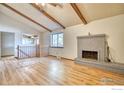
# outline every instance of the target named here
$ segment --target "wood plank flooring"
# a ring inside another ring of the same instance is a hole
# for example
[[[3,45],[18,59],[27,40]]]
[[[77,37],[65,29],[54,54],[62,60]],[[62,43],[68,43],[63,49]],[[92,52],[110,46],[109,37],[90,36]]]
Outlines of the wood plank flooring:
[[[54,57],[48,57],[34,58],[18,60],[10,57],[11,58],[2,58],[2,60],[0,60],[0,85],[124,85],[124,75],[116,74],[118,73],[113,73],[99,69],[82,65],[78,64],[75,64],[74,61],[64,59],[58,60]]]

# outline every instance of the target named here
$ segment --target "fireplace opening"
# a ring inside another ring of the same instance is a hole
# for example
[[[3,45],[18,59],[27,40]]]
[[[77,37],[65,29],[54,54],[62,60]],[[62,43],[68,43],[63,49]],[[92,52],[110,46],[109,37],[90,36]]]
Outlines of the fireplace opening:
[[[89,51],[83,50],[82,53],[82,58],[89,59],[98,60],[98,52],[96,51]]]

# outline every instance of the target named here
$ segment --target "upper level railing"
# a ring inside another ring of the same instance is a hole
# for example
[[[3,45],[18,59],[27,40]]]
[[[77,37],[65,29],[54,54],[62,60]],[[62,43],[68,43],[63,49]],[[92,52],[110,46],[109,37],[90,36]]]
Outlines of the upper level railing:
[[[18,45],[17,48],[17,57],[18,59],[22,58],[26,58],[39,57],[40,55],[40,49],[39,45],[32,45],[28,46],[24,45],[26,46],[22,45]]]

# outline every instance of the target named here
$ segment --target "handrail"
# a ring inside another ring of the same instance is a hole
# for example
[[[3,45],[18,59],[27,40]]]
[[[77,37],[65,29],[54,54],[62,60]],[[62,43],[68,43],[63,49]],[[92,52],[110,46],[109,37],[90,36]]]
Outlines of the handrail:
[[[35,57],[39,57],[40,53],[39,47],[40,49],[39,45],[31,46],[19,46],[18,44],[17,49],[17,58],[28,58]]]
[[[30,57],[32,56],[30,56],[26,53],[20,49],[18,50],[26,56]]]

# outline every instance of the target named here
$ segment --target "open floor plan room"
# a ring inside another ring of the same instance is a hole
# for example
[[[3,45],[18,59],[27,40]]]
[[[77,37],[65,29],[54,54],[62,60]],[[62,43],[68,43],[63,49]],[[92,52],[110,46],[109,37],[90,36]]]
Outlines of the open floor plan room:
[[[104,85],[124,85],[124,3],[0,3],[0,85]]]

